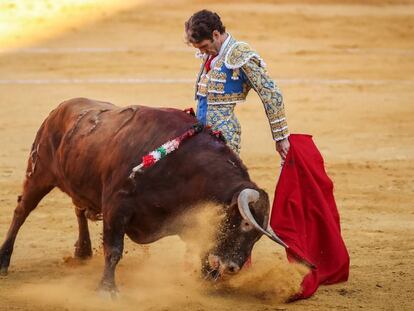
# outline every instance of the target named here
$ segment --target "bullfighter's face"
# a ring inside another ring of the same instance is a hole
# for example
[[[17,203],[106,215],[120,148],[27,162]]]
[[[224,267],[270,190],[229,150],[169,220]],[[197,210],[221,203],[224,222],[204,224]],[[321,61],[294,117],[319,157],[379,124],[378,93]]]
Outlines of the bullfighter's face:
[[[216,280],[223,276],[238,273],[249,259],[254,245],[263,234],[255,228],[247,221],[242,216],[236,201],[226,208],[226,215],[221,225],[218,233],[215,247],[208,252],[202,260],[202,271],[206,279]],[[269,210],[269,202],[267,194],[263,191],[258,202],[250,203],[250,211],[258,223],[267,226],[267,222]]]
[[[200,42],[191,42],[191,43],[195,48],[199,50],[201,54],[206,54],[211,56],[215,56],[219,53],[222,43],[221,36],[222,36],[216,29],[212,34],[212,39],[205,39]]]

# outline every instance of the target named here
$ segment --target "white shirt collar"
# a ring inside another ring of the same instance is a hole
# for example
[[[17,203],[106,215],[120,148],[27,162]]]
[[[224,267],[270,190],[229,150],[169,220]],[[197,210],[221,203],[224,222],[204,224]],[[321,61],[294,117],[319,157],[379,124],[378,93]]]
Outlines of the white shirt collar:
[[[214,66],[217,60],[221,57],[225,50],[231,39],[231,37],[230,33],[227,33],[227,37],[225,41],[223,43],[221,47],[218,55],[212,60],[211,67],[215,67]]]

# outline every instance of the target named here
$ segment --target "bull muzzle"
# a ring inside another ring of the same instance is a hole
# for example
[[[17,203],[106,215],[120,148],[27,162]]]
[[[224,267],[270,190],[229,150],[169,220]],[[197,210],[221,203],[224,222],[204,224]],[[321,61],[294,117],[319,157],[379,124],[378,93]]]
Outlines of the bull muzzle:
[[[265,235],[275,242],[281,245],[286,248],[289,248],[287,244],[282,241],[275,233],[271,227],[267,223],[268,216],[264,225],[268,227],[265,229],[257,223],[250,210],[249,203],[254,203],[258,201],[260,197],[259,192],[253,189],[245,189],[240,192],[238,199],[238,205],[239,211],[244,220],[245,220],[251,225]]]
[[[205,279],[210,279],[214,281],[216,281],[222,276],[227,274],[231,275],[232,274],[236,274],[240,271],[241,267],[233,261],[223,262],[219,256],[213,254],[209,254],[207,258],[207,260],[209,267],[205,274]]]

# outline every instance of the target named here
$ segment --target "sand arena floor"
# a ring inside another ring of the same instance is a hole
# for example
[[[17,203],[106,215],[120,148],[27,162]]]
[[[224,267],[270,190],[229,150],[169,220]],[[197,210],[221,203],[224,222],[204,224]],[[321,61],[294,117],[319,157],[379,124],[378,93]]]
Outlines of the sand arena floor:
[[[60,5],[52,1],[4,1],[0,6],[1,53],[0,60],[0,239],[5,236],[20,191],[30,147],[40,123],[56,105],[65,99],[82,96],[108,101],[121,106],[136,104],[185,108],[193,105],[193,81],[199,65],[192,49],[184,44],[182,27],[185,20],[194,11],[205,7],[218,11],[231,34],[256,48],[268,64],[269,71],[283,91],[290,130],[294,133],[311,133],[324,156],[329,174],[335,182],[335,193],[342,220],[343,235],[351,256],[350,278],[347,283],[323,287],[310,299],[289,304],[279,301],[298,286],[300,269],[286,264],[282,249],[263,239],[255,246],[253,257],[255,264],[250,274],[232,290],[207,287],[183,269],[184,245],[178,238],[167,238],[151,245],[147,250],[127,240],[124,257],[116,271],[121,297],[116,303],[96,298],[95,287],[100,278],[103,261],[100,245],[101,222],[91,223],[90,227],[96,256],[84,265],[75,264],[70,258],[77,235],[77,222],[70,199],[58,191],[50,193],[29,217],[18,236],[8,277],[0,277],[0,310],[317,310],[347,309],[388,310],[414,310],[414,214],[413,210],[414,188],[414,4],[409,1],[260,1],[181,1],[123,1],[121,6],[107,1],[86,3],[62,1]],[[254,180],[272,196],[279,164],[262,107],[257,95],[251,92],[246,103],[236,108],[243,130],[241,156]]]

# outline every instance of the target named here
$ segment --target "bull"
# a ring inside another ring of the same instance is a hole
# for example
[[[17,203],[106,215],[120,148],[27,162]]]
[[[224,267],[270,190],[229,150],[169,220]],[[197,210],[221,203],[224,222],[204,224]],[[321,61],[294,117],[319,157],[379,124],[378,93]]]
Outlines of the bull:
[[[176,109],[130,106],[121,108],[109,103],[82,98],[75,98],[62,103],[48,115],[38,131],[30,153],[22,193],[18,198],[12,221],[5,240],[0,250],[0,274],[7,274],[17,233],[27,217],[33,211],[44,196],[57,187],[71,197],[75,207],[79,230],[78,240],[75,245],[75,257],[83,259],[93,256],[87,220],[103,219],[103,240],[105,264],[99,288],[112,294],[117,292],[115,281],[115,268],[122,256],[125,235],[135,242],[141,244],[151,243],[165,236],[182,234],[178,226],[168,226],[185,211],[201,202],[212,201],[220,205],[224,216],[216,231],[221,233],[212,247],[202,257],[202,272],[207,277],[216,278],[222,275],[237,273],[249,257],[254,244],[264,234],[279,243],[283,244],[273,232],[267,228],[269,211],[269,196],[253,182],[239,157],[223,142],[212,136],[209,129],[203,128],[200,133],[185,142],[178,149],[152,167],[138,174],[131,174],[132,168],[136,167],[143,155],[187,130],[196,122],[195,117]]]

